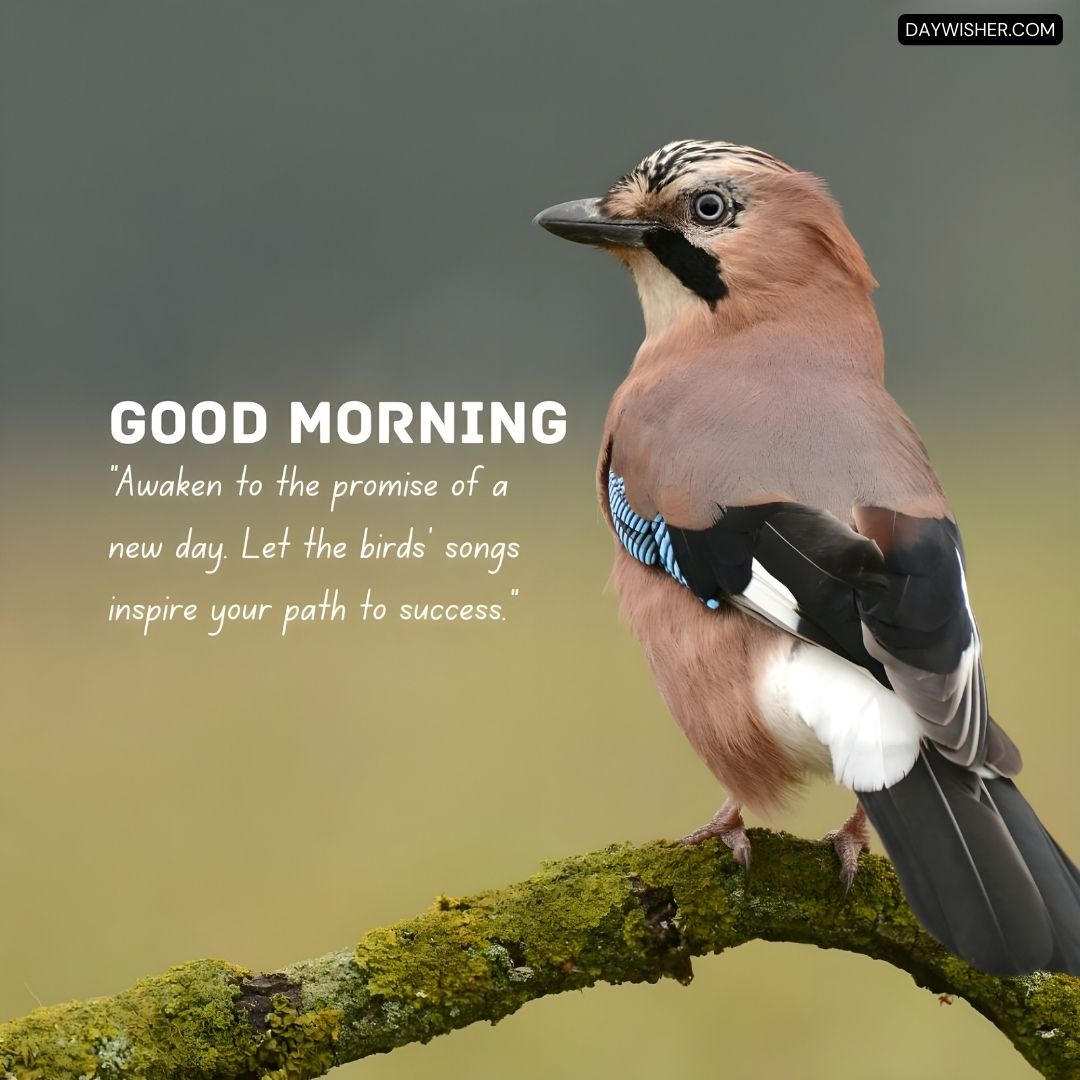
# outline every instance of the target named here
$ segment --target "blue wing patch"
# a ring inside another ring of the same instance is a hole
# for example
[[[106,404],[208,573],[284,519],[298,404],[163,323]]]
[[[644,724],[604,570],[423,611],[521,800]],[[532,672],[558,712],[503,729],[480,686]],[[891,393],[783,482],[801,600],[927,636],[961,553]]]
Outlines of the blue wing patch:
[[[633,558],[645,565],[658,567],[683,586],[688,585],[676,558],[667,525],[662,515],[658,513],[651,519],[644,518],[632,509],[625,494],[625,480],[612,471],[608,473],[608,502],[617,537],[624,548]],[[709,608],[719,608],[719,601],[715,599],[703,600]]]

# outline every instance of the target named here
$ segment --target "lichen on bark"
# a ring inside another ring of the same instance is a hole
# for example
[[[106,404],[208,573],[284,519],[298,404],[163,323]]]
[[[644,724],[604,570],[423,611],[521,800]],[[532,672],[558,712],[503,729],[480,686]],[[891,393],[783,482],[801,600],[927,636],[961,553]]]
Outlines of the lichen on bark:
[[[0,1026],[0,1067],[17,1080],[204,1080],[308,1080],[341,1063],[431,1038],[478,1021],[496,1022],[535,998],[604,982],[653,982],[666,977],[689,983],[692,957],[722,951],[753,939],[800,942],[866,954],[904,969],[931,991],[962,996],[1006,1034],[1029,1062],[1049,1078],[1080,1077],[1080,981],[1056,974],[1006,980],[981,974],[950,955],[917,925],[886,859],[864,855],[851,893],[841,891],[831,845],[753,829],[754,865],[749,875],[715,842],[691,848],[669,843],[621,845],[547,864],[528,881],[467,898],[439,897],[423,915],[366,933],[353,947],[270,974],[257,974],[220,961],[196,961],[142,981],[115,997],[46,1008]]]

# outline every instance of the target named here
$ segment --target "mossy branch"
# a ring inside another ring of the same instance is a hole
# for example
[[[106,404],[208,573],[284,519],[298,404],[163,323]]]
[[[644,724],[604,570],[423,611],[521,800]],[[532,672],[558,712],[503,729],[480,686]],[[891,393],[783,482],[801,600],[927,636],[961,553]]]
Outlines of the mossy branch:
[[[902,897],[895,875],[885,859],[866,855],[850,894],[843,895],[831,846],[762,830],[751,832],[755,864],[748,876],[715,841],[695,848],[666,843],[618,847],[554,862],[523,883],[468,898],[439,897],[426,914],[368,933],[352,948],[269,974],[257,974],[221,961],[195,961],[142,981],[113,997],[46,1008],[0,1026],[0,1068],[19,1080],[110,1080],[135,1077],[151,1080],[301,1080],[322,1075],[336,1065],[433,1037],[478,1021],[498,1021],[535,998],[605,982],[654,982],[666,977],[689,983],[692,956],[716,953],[754,939],[798,942],[862,953],[909,972],[921,987],[962,997],[1006,1034],[1023,1056],[1048,1078],[1080,1077],[1080,980],[1054,974],[1007,980],[981,974],[953,957],[920,929]]]

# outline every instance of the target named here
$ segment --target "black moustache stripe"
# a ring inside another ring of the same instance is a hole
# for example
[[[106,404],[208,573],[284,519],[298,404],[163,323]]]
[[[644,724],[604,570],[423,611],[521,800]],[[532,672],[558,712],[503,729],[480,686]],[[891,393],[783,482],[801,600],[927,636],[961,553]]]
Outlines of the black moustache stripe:
[[[714,256],[688,241],[680,232],[670,229],[659,228],[648,231],[644,238],[645,247],[685,286],[708,303],[711,308],[728,295],[729,290],[722,277],[719,262]]]

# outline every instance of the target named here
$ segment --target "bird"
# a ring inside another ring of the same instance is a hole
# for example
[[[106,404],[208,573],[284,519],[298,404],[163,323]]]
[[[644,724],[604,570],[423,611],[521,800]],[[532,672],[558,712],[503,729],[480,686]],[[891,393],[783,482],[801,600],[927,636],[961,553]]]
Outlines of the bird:
[[[552,205],[533,220],[549,233],[613,253],[633,274],[646,334],[606,416],[596,476],[601,511],[614,538],[613,580],[621,614],[641,646],[660,693],[691,744],[729,796],[709,822],[682,839],[690,845],[717,837],[748,870],[752,850],[741,811],[776,812],[805,782],[829,777],[855,794],[856,810],[829,836],[839,861],[841,887],[849,890],[874,826],[919,923],[954,955],[987,973],[1010,976],[1048,970],[1080,975],[1080,874],[1013,782],[1022,764],[1017,746],[989,713],[982,648],[968,593],[964,551],[956,521],[916,428],[885,387],[883,338],[871,293],[878,284],[824,181],[756,148],[722,141],[683,139],[652,152],[600,196]]]

